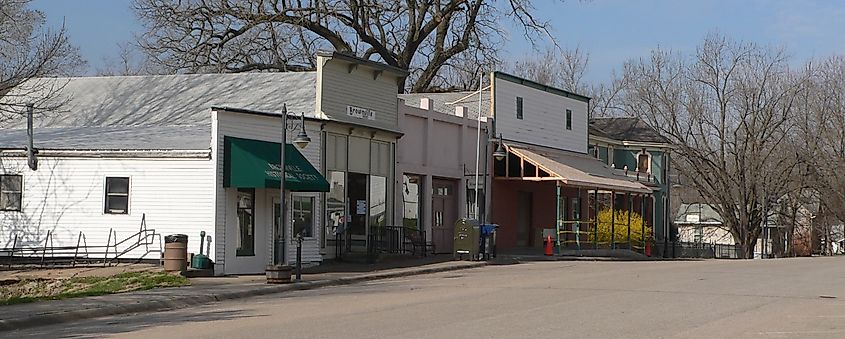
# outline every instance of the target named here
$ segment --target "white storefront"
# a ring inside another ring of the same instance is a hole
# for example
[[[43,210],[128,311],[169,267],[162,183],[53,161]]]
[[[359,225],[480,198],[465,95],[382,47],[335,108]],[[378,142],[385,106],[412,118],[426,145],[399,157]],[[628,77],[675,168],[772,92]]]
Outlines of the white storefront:
[[[278,183],[268,179],[263,185],[228,185],[224,182],[231,164],[226,163],[227,141],[238,140],[269,152],[270,148],[280,149],[282,107],[286,104],[289,115],[288,143],[296,133],[300,114],[304,112],[305,128],[312,141],[303,150],[288,149],[287,160],[301,152],[305,176],[313,177],[311,170],[324,181],[327,128],[353,138],[356,133],[370,135],[369,139],[385,138],[389,154],[398,133],[382,133],[391,126],[352,114],[346,120],[327,113],[325,95],[341,93],[354,98],[348,105],[371,109],[377,115],[395,115],[396,72],[374,77],[378,64],[325,52],[317,58],[321,65],[317,72],[111,77],[49,79],[63,86],[61,93],[67,101],[60,112],[36,112],[35,145],[40,151],[38,171],[26,167],[24,120],[0,124],[0,182],[3,186],[0,213],[0,247],[50,246],[75,246],[82,233],[88,245],[105,245],[115,238],[124,239],[140,230],[142,216],[147,227],[162,235],[188,234],[190,253],[200,253],[199,231],[203,231],[213,239],[209,258],[215,262],[215,274],[263,273],[265,265],[272,262],[276,231],[279,195]],[[310,265],[322,261],[326,250],[325,194],[321,192],[291,192],[287,198],[287,261],[293,260],[295,251],[291,235],[294,229],[303,233],[303,261]],[[125,254],[123,258],[157,259],[158,254],[139,248]],[[372,102],[393,102],[393,112],[380,113]],[[364,79],[376,82],[382,87],[359,83]],[[361,65],[356,69],[346,66],[354,62]],[[265,166],[275,168],[268,157]]]

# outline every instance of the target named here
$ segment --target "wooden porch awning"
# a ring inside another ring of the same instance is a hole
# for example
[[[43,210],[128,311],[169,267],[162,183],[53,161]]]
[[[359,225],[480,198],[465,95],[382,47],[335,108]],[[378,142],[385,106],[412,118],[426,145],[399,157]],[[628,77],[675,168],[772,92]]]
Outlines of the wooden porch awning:
[[[588,188],[595,188],[603,190],[649,194],[653,193],[652,189],[638,182],[629,180],[626,176],[617,173],[597,159],[584,155],[560,151],[555,152],[551,151],[540,153],[526,148],[507,146],[507,151],[522,161],[531,165],[536,173],[528,173],[524,172],[516,179],[535,181],[560,181],[567,185]]]

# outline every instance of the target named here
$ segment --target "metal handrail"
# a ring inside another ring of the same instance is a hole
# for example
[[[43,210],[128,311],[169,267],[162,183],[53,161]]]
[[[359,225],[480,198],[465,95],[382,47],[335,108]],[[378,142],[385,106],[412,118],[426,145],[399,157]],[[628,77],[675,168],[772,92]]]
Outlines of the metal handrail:
[[[27,246],[17,247],[19,240],[18,235],[14,234],[12,248],[0,248],[0,253],[7,254],[7,267],[11,267],[16,258],[24,263],[31,264],[32,259],[36,259],[38,264],[42,267],[49,263],[66,262],[75,267],[80,261],[102,261],[103,266],[110,265],[136,249],[144,245],[144,254],[139,257],[138,261],[142,260],[152,253],[162,253],[163,247],[161,234],[147,227],[144,213],[139,230],[128,237],[118,241],[117,232],[111,227],[106,245],[88,245],[86,235],[80,231],[77,240],[76,246],[53,246],[53,231],[48,231],[43,246]],[[158,238],[158,249],[150,249],[150,245],[155,245]],[[49,257],[46,252],[50,252]]]

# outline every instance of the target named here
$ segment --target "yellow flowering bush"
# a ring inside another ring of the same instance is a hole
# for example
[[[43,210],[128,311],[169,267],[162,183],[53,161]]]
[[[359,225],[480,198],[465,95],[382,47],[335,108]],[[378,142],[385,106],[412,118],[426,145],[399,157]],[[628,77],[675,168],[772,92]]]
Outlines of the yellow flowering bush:
[[[598,242],[608,244],[611,242],[611,235],[615,232],[615,243],[628,243],[628,232],[629,212],[626,210],[617,210],[613,212],[609,208],[598,211]],[[641,215],[635,212],[630,212],[630,232],[631,242],[635,245],[641,246],[643,239],[649,240],[652,236],[652,228],[647,225],[643,230],[643,225],[644,221]],[[596,232],[589,232],[589,239],[591,242],[595,240]],[[611,221],[615,218],[615,222]]]

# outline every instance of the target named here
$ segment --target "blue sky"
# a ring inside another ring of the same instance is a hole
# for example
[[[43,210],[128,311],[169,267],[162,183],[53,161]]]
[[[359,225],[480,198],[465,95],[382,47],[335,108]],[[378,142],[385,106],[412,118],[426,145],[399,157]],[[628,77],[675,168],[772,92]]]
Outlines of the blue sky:
[[[562,46],[579,46],[590,53],[590,67],[587,77],[588,81],[603,81],[626,60],[646,55],[656,47],[691,52],[707,33],[717,31],[732,38],[775,46],[784,46],[790,51],[795,65],[814,57],[845,53],[845,5],[845,1],[778,0],[697,0],[643,0],[631,1],[613,0],[571,1],[535,0],[540,17],[552,21],[553,33]],[[134,34],[140,33],[141,26],[129,7],[131,0],[35,0],[32,6],[46,13],[51,24],[58,25],[64,20],[72,40],[79,48],[91,71],[102,65],[104,58],[115,58],[118,52],[117,44],[133,40]],[[518,58],[531,50],[520,34],[514,34],[507,45],[505,58]]]

